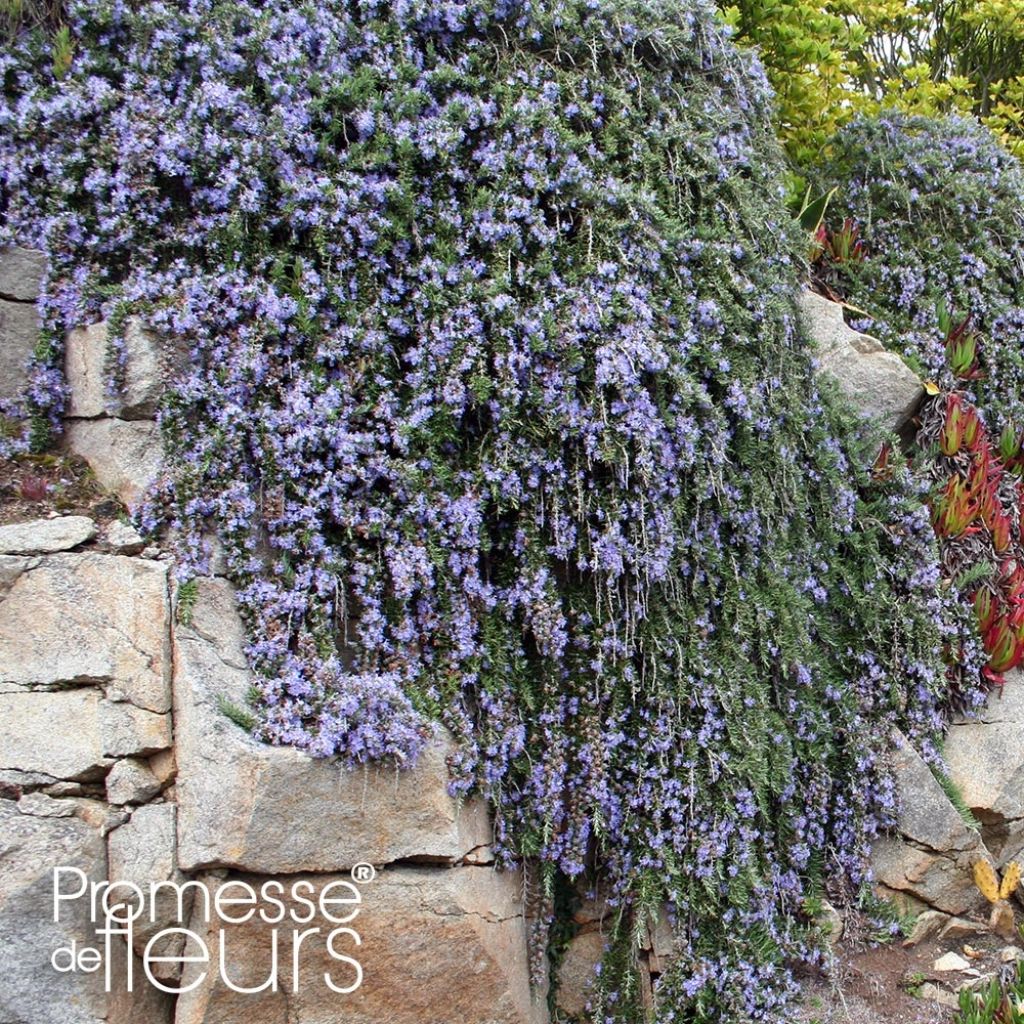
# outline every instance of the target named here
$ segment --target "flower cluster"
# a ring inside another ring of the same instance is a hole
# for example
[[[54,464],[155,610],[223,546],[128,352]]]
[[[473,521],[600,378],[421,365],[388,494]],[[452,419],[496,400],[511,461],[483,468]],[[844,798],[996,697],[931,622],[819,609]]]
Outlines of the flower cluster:
[[[883,762],[892,723],[925,744],[936,731],[943,684],[936,553],[925,510],[904,472],[872,482],[865,447],[831,395],[819,391],[792,306],[802,243],[788,223],[763,71],[728,43],[709,3],[625,0],[411,0],[262,4],[251,0],[69,2],[74,59],[58,72],[42,37],[26,35],[0,57],[0,197],[5,237],[46,248],[50,268],[41,307],[52,344],[41,353],[31,406],[57,425],[63,397],[58,339],[85,318],[133,312],[188,346],[192,358],[160,410],[169,468],[141,520],[176,537],[181,578],[207,570],[210,532],[219,537],[249,625],[260,736],[350,764],[381,756],[410,764],[436,722],[460,740],[452,791],[483,791],[494,804],[496,848],[504,864],[530,861],[548,901],[559,881],[595,872],[618,911],[592,1014],[603,1022],[644,1017],[634,937],[646,914],[670,905],[679,953],[657,988],[658,1021],[779,1020],[790,985],[786,963],[814,946],[800,908],[823,878],[841,894],[863,881],[867,842],[894,805]]]

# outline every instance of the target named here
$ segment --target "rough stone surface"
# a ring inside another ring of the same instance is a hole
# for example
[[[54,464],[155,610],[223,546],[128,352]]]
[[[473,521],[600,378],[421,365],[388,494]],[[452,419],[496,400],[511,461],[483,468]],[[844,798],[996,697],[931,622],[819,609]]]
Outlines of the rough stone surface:
[[[152,754],[171,746],[171,715],[160,714],[145,710],[125,701],[117,702],[103,701],[100,706],[100,726],[104,753],[110,757],[142,756]]]
[[[920,380],[899,356],[886,350],[877,339],[855,332],[844,321],[842,305],[806,289],[798,294],[798,308],[803,326],[820,349],[820,370],[827,372],[835,378],[842,393],[862,415],[892,430],[898,430],[916,410],[924,393]]]
[[[114,520],[104,529],[103,540],[114,553],[128,555],[134,555],[140,553],[145,545],[145,541],[131,525],[118,520]]]
[[[227,576],[229,572],[229,565],[227,552],[223,544],[215,534],[209,533],[204,538],[204,543],[209,553],[209,565],[207,574],[211,576]]]
[[[69,691],[8,693],[0,695],[0,768],[42,773],[60,779],[98,778],[106,764],[101,743],[98,712],[100,694],[90,687]]]
[[[0,299],[0,400],[15,400],[20,399],[28,381],[28,363],[38,342],[39,320],[35,307],[30,304]]]
[[[0,680],[38,687],[52,687],[89,684],[106,685],[111,695],[122,697],[147,710],[164,713],[170,709],[170,647],[168,633],[167,565],[159,562],[89,553],[48,556],[16,576],[0,605]]]
[[[43,773],[0,768],[0,791],[6,790],[8,795],[12,795],[13,791],[51,785],[60,784],[53,776]],[[74,786],[78,783],[67,783]]]
[[[65,369],[70,389],[68,416],[89,418],[109,415],[128,420],[151,418],[155,413],[166,381],[183,362],[180,352],[176,352],[141,320],[133,317],[126,322],[124,334],[125,348],[122,388],[116,393],[107,393],[109,370],[108,347],[109,327],[105,321],[78,328],[68,333],[66,341]]]
[[[71,452],[86,459],[102,488],[114,493],[131,509],[137,507],[146,491],[156,479],[160,470],[162,451],[158,426],[152,421],[132,421],[106,418],[93,420],[69,420],[66,426],[65,443]]]
[[[38,564],[39,559],[5,555],[0,554],[0,600],[4,599],[14,583],[24,572]]]
[[[939,911],[929,910],[917,916],[911,932],[903,942],[903,946],[908,948],[918,945],[939,933],[951,920],[955,920],[948,915]]]
[[[161,782],[155,775],[147,761],[129,757],[117,762],[109,772],[106,779],[106,794],[108,802],[119,805],[143,803],[158,794],[161,788]]]
[[[70,391],[67,414],[74,417],[97,417],[107,414],[108,397],[106,393],[107,367],[107,323],[101,322],[76,328],[67,334],[65,346],[65,373]],[[108,399],[113,404],[114,398]]]
[[[101,800],[83,798],[67,801],[74,804],[76,816],[97,830],[104,836],[127,820],[129,814],[122,808],[114,807]]]
[[[401,772],[383,766],[348,772],[332,762],[315,760],[291,748],[273,748],[256,742],[221,711],[224,701],[243,707],[251,680],[242,648],[243,636],[230,585],[222,579],[200,579],[190,627],[175,630],[175,717],[179,822],[179,857],[184,870],[220,865],[264,874],[341,870],[363,861],[380,864],[411,857],[446,862],[458,862],[466,853],[492,841],[486,806],[475,800],[460,807],[447,793],[449,743],[442,738],[428,746],[415,769]]]
[[[35,302],[41,290],[42,279],[45,269],[45,254],[38,250],[29,249],[18,246],[11,246],[0,249],[0,298],[22,302]]]
[[[667,909],[659,915],[658,919],[653,925],[648,922],[646,939],[643,944],[643,948],[648,951],[652,973],[657,974],[661,973],[668,960],[674,955],[676,948],[676,938],[669,920]]]
[[[954,952],[948,952],[933,962],[933,970],[941,972],[964,971],[970,968],[970,963],[958,954]]]
[[[76,808],[73,802],[61,799],[55,799],[41,792],[34,792],[22,796],[18,801],[18,809],[20,813],[32,815],[38,817],[74,817]]]
[[[148,764],[149,769],[162,787],[173,781],[176,774],[176,761],[173,748],[156,754],[149,759]]]
[[[556,1004],[566,1017],[584,1017],[595,975],[595,969],[602,959],[605,939],[599,931],[584,931],[574,936],[569,943],[559,966]]]
[[[97,783],[62,780],[47,785],[45,791],[48,796],[60,797],[98,795],[99,790]]]
[[[932,850],[943,852],[975,849],[978,844],[977,833],[968,828],[927,765],[902,734],[895,731],[893,735],[894,772],[900,795],[899,831],[905,838]]]
[[[107,326],[105,321],[76,328],[67,334],[65,344],[65,374],[70,390],[67,413],[71,417],[98,417],[106,414],[107,397],[105,393],[107,337]]]
[[[127,951],[121,941],[115,941],[113,965],[114,994],[103,993],[103,973],[57,973],[50,964],[53,951],[74,941],[81,947],[101,945],[89,920],[88,900],[62,902],[59,922],[53,922],[53,872],[55,867],[78,868],[91,884],[106,879],[106,855],[101,833],[77,817],[41,817],[20,812],[13,802],[0,800],[0,1021],[13,1024],[170,1024],[173,1015],[170,1001],[148,985],[139,986],[132,996],[123,992]],[[137,978],[141,965],[135,961],[134,972]]]
[[[559,964],[555,1002],[560,1014],[559,1019],[587,1020],[586,1007],[592,995],[596,972],[603,957],[606,937],[611,927],[614,912],[609,906],[605,894],[584,894],[577,892],[580,901],[571,918],[578,929],[567,945]],[[652,1013],[658,1007],[654,983],[665,971],[675,955],[677,944],[668,909],[664,907],[655,920],[648,919],[637,939],[640,995],[643,1006]],[[827,904],[832,913],[838,914]]]
[[[872,849],[872,864],[876,880],[889,889],[903,893],[945,913],[962,915],[985,904],[973,882],[972,867],[974,860],[987,853],[978,832],[968,828],[925,763],[901,733],[893,731],[893,769],[901,806],[896,835],[883,836]]]
[[[1018,856],[1024,846],[1024,699],[1024,673],[1014,672],[1008,675],[1002,691],[993,693],[976,721],[954,723],[949,730],[945,748],[950,777],[961,793],[965,802],[982,824],[986,842],[999,865]]]
[[[218,1022],[330,1024],[343,1020],[347,1024],[539,1024],[548,1020],[544,991],[530,995],[525,924],[520,898],[522,879],[475,867],[437,868],[401,866],[387,869],[362,887],[362,908],[349,926],[360,935],[361,944],[342,934],[335,939],[335,950],[358,961],[363,967],[363,983],[349,995],[328,990],[322,977],[327,971],[338,988],[352,985],[358,977],[354,967],[330,958],[324,940],[334,926],[319,916],[303,928],[320,928],[322,932],[307,939],[301,949],[298,992],[293,991],[291,972],[291,935],[285,930],[277,975],[278,989],[248,996],[232,992],[217,978],[219,965],[217,933],[223,926],[227,968],[235,985],[256,987],[269,978],[271,928],[257,921],[204,928],[201,920],[191,927],[205,936],[214,956],[204,979],[194,991],[178,998],[177,1024],[212,1024]],[[330,883],[351,881],[348,875],[309,877],[316,892]],[[181,984],[188,985],[207,965],[187,965]],[[263,879],[248,876],[245,881],[258,888]],[[334,911],[340,917],[348,908]]]
[[[875,844],[872,853],[872,861],[875,877],[887,887],[910,896],[927,906],[958,915],[980,908],[981,901],[970,879],[970,862],[968,858],[957,859],[917,849],[891,837],[884,837]]]
[[[0,1012],[0,1021],[40,1024],[90,1024],[105,1018],[106,1009],[101,977],[88,974],[57,974],[49,963],[52,952],[74,938],[87,945],[95,945],[85,900],[64,904],[58,924],[53,922],[53,869],[58,866],[78,868],[93,882],[106,878],[106,860],[102,839],[97,833],[75,818],[40,818],[20,813],[13,803],[0,800]]]
[[[154,883],[169,882],[181,885],[185,880],[176,863],[175,806],[169,802],[136,808],[128,822],[110,832],[108,838],[109,878],[111,882],[126,882],[136,884],[146,893]],[[139,918],[134,925],[134,949],[141,955],[151,939],[166,929],[188,926],[192,905],[192,891],[187,889],[179,908],[176,893],[170,889],[161,889],[156,898],[153,913]],[[156,940],[151,950],[152,956],[179,956],[185,944],[185,935],[176,933]],[[180,964],[154,966],[154,975],[163,979],[180,977]]]
[[[96,525],[90,518],[83,516],[62,516],[50,519],[46,518],[0,526],[0,553],[14,555],[19,554],[50,553],[68,550],[91,540],[96,535]]]

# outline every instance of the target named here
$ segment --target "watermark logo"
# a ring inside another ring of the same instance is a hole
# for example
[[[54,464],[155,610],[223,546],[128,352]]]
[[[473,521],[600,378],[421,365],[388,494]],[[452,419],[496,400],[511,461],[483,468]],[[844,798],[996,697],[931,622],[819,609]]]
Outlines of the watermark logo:
[[[163,992],[178,994],[192,991],[214,973],[228,989],[241,994],[283,990],[298,993],[303,984],[322,984],[327,991],[344,996],[356,991],[363,983],[363,968],[358,956],[362,941],[356,925],[364,902],[360,886],[374,880],[377,871],[368,862],[353,866],[350,880],[334,878],[318,886],[306,879],[296,879],[287,884],[270,878],[258,885],[232,878],[213,885],[194,880],[154,882],[145,887],[132,882],[91,881],[78,867],[55,867],[53,873],[53,922],[86,906],[96,937],[96,946],[79,945],[77,939],[52,951],[51,966],[60,973],[104,971],[105,990],[132,992],[138,982],[132,956],[124,957],[124,971],[115,970],[115,943],[123,939],[132,950],[140,928],[148,922],[147,936],[157,921],[177,921],[150,936],[140,954],[143,979]],[[254,924],[269,931],[269,953],[265,979],[254,985],[243,985],[232,967],[231,932],[234,925]],[[316,947],[317,966],[327,965],[327,970],[300,972],[300,963]],[[178,982],[167,980],[180,973]]]
[[[365,884],[374,880],[376,876],[376,871],[373,865],[366,863],[358,863],[351,870],[351,876],[354,882],[361,884]]]

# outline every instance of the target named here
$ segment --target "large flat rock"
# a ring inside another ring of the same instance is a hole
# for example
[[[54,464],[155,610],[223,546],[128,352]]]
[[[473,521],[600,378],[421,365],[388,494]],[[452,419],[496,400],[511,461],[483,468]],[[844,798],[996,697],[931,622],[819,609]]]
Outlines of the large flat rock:
[[[898,731],[893,732],[893,768],[899,792],[900,805],[897,829],[903,837],[923,847],[942,853],[953,853],[967,850],[972,851],[978,847],[978,833],[968,827],[945,793],[932,771],[906,738]]]
[[[0,682],[12,682],[32,687],[105,686],[110,696],[124,698],[140,708],[157,713],[170,711],[170,656],[167,566],[163,562],[95,553],[63,553],[40,559],[15,576],[0,604]]]
[[[131,509],[138,507],[148,489],[157,478],[162,462],[162,449],[159,428],[155,422],[144,420],[126,420],[110,418],[94,419],[69,419],[65,428],[65,443],[68,450],[84,459],[93,471],[101,487],[115,494]]]
[[[270,747],[257,742],[223,713],[224,702],[243,707],[251,681],[243,650],[243,636],[230,585],[222,579],[200,579],[190,627],[175,628],[175,733],[176,737],[179,858],[184,871],[219,865],[264,874],[342,870],[360,862],[380,864],[411,858],[457,863],[470,851],[490,843],[492,836],[486,806],[477,799],[460,806],[448,794],[446,757],[452,745],[442,737],[428,746],[415,769],[400,771],[383,765],[350,771],[330,761],[314,759],[295,749]]]
[[[841,392],[860,415],[892,431],[898,431],[915,412],[924,394],[922,382],[898,355],[886,350],[877,339],[854,331],[845,323],[842,305],[804,288],[797,295],[797,307],[804,329],[817,345],[820,353],[819,371],[827,373],[835,379]]]
[[[215,919],[208,926],[201,916],[192,927],[212,951],[210,965],[187,965],[181,981],[184,987],[206,972],[197,989],[179,997],[176,1024],[207,1024],[242,1021],[248,1024],[417,1024],[541,1024],[548,1020],[545,992],[531,992],[528,977],[527,926],[521,901],[522,878],[476,867],[442,869],[396,865],[359,887],[361,903],[335,907],[334,918],[345,918],[354,906],[359,912],[347,925],[336,925],[318,914],[308,924],[278,927],[280,944],[277,972],[272,971],[272,928],[258,919],[234,926]],[[295,881],[308,881],[314,905],[323,887],[336,885],[331,894],[348,896],[349,875],[323,875],[281,879],[289,888]],[[336,927],[350,927],[360,938],[339,934],[334,941],[335,952],[352,958],[362,967],[362,982],[350,993],[333,992],[323,980],[326,973],[338,989],[353,986],[360,981],[356,968],[329,955],[326,936]],[[235,986],[255,988],[270,980],[270,987],[252,996],[233,992],[220,980],[219,934],[224,931],[224,967]],[[320,929],[305,939],[299,953],[298,990],[293,983],[293,930]],[[256,876],[240,876],[257,891],[265,880]],[[286,893],[283,901],[289,912],[298,905]]]
[[[1003,690],[993,692],[975,720],[954,722],[948,732],[945,749],[951,779],[958,788],[966,804],[983,825],[986,839],[1000,863],[1018,855],[1024,843],[1024,673],[1008,673]]]
[[[900,805],[896,832],[878,839],[872,850],[872,867],[876,881],[888,888],[950,914],[959,916],[984,907],[985,901],[973,883],[972,868],[975,859],[990,859],[979,832],[968,827],[948,798],[928,766],[903,735],[893,730],[893,769]]]
[[[58,516],[53,518],[44,518],[0,526],[0,554],[52,553],[72,549],[92,539],[96,533],[96,524],[87,516]]]
[[[13,302],[0,298],[0,400],[12,401],[20,399],[28,382],[28,363],[38,343],[40,325],[38,315],[34,305],[20,302]]]
[[[42,774],[58,779],[95,779],[101,776],[108,762],[104,755],[99,722],[100,692],[91,688],[81,688],[70,691],[38,692],[23,690],[0,693],[0,769]]]

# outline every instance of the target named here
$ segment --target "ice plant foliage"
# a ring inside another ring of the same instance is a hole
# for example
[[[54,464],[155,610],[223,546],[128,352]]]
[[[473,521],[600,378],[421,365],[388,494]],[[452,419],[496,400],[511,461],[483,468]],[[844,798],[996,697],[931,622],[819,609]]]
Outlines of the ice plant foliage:
[[[830,229],[823,219],[813,236],[811,262],[827,268],[834,264],[838,264],[863,261],[865,255],[864,242],[859,236],[860,231],[859,226],[853,219],[847,217],[838,229]]]
[[[901,467],[878,472],[829,394],[819,393],[791,305],[803,241],[789,225],[762,70],[730,46],[705,2],[454,0],[266,5],[235,0],[70,3],[73,59],[58,77],[45,37],[27,33],[1,55],[0,190],[6,237],[46,248],[45,335],[28,401],[38,423],[57,423],[64,397],[59,344],[67,327],[104,314],[117,326],[130,311],[189,346],[192,366],[171,388],[161,413],[169,470],[143,519],[177,538],[182,579],[208,568],[207,532],[220,538],[249,623],[259,736],[350,764],[386,756],[408,765],[438,722],[460,739],[452,789],[487,793],[496,809],[496,848],[504,864],[526,861],[539,883],[542,920],[559,878],[585,878],[609,891],[616,915],[591,1017],[618,1022],[646,1017],[634,938],[667,902],[678,939],[675,958],[657,986],[657,1021],[779,1020],[791,987],[786,962],[814,946],[801,907],[824,883],[840,899],[863,881],[866,843],[894,806],[882,760],[891,723],[925,743],[937,726],[942,686],[939,569],[927,510]],[[124,346],[113,339],[113,383]]]
[[[831,250],[822,256],[823,278],[867,318],[856,322],[941,384],[941,393],[929,399],[922,413],[916,471],[933,484],[932,511],[946,578],[976,615],[962,622],[961,642],[947,650],[957,692],[968,698],[979,668],[992,683],[1024,659],[1024,549],[1021,545],[1021,425],[1024,421],[1024,178],[1020,165],[977,123],[955,118],[938,121],[892,114],[876,123],[861,121],[846,128],[837,139],[835,160],[826,173],[840,184],[831,207],[859,227],[867,243],[859,260],[841,260]]]
[[[981,671],[987,680],[1002,686],[1004,673],[1024,662],[1024,547],[1021,517],[1024,512],[1024,487],[1021,482],[1021,438],[1005,428],[997,444],[990,436],[976,408],[958,391],[933,396],[922,410],[918,465],[936,484],[931,503],[933,527],[937,535],[946,578],[956,585],[974,610],[976,631],[988,657]],[[957,691],[966,692],[975,681],[973,667],[957,646],[949,649],[950,672]],[[961,377],[971,378],[971,360]]]
[[[954,1024],[1024,1024],[1024,966],[1018,966],[1007,980],[995,978],[980,992],[965,990],[961,992],[958,1012]]]

